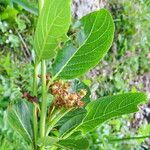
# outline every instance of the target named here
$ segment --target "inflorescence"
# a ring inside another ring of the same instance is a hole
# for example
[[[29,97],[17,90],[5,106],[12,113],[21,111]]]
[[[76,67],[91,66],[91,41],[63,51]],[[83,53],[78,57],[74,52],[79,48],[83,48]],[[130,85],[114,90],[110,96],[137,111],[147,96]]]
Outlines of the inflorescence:
[[[51,92],[54,97],[54,102],[53,100],[54,106],[59,107],[64,107],[68,109],[71,108],[75,107],[73,108],[76,108],[82,107],[86,104],[82,101],[81,101],[86,94],[87,93],[86,90],[82,89],[78,92],[70,92],[71,84],[70,82],[65,82],[65,83],[61,81],[57,81],[53,83],[50,88]]]

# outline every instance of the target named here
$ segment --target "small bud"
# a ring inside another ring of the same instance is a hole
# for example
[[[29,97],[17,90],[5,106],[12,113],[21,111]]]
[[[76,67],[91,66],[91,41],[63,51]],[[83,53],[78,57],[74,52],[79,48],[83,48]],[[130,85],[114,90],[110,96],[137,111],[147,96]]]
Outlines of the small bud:
[[[87,91],[83,89],[81,90],[80,90],[79,94],[82,99],[87,93]]]
[[[49,81],[51,77],[50,76],[48,73],[46,76],[46,80],[48,80]]]
[[[63,86],[63,90],[67,92],[68,92],[70,87],[69,83],[64,83]]]
[[[63,96],[64,101],[65,100],[68,100],[69,98],[69,96],[66,92]]]
[[[52,90],[54,90],[58,89],[58,86],[57,85],[53,85],[52,88]]]
[[[46,76],[46,80],[50,80],[51,77],[48,73]],[[38,74],[38,78],[42,78],[42,75],[40,74]]]
[[[22,98],[24,98],[28,100],[29,102],[34,103],[38,103],[38,98],[35,96],[31,96],[28,92],[24,92]]]
[[[38,78],[41,78],[42,77],[39,73],[38,76]]]
[[[78,99],[78,95],[75,93],[73,93],[69,95],[69,99],[73,100],[77,100]]]
[[[29,94],[28,92],[24,92],[22,98],[27,98]]]
[[[79,107],[82,107],[86,104],[84,102],[80,101],[78,101],[77,104]]]

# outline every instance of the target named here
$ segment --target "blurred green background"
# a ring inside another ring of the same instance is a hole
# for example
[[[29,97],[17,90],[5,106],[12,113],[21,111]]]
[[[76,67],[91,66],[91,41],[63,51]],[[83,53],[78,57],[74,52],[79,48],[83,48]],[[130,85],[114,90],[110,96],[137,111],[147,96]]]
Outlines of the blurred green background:
[[[116,26],[116,30],[114,42],[112,48],[102,62],[98,65],[85,76],[81,77],[81,78],[86,84],[90,86],[92,93],[92,98],[100,97],[102,96],[131,91],[145,91],[150,98],[150,0],[109,0],[106,6],[112,13]],[[32,57],[34,57],[32,46],[33,35],[37,19],[36,15],[37,13],[37,2],[34,0],[13,0],[14,4],[11,0],[0,0],[0,150],[30,150],[21,137],[10,128],[7,122],[6,110],[8,105],[21,99],[23,91],[31,91],[32,83],[32,79],[31,77],[33,72],[32,63]],[[96,130],[88,134],[88,138],[90,142],[90,150],[139,150],[150,149],[150,139],[145,138],[134,139],[130,137],[141,137],[149,135],[150,131],[150,105],[148,102],[147,104],[140,106],[140,112],[129,116],[124,116],[120,119],[116,118],[109,121],[102,125]],[[108,141],[108,138],[115,139],[125,138],[123,141]]]

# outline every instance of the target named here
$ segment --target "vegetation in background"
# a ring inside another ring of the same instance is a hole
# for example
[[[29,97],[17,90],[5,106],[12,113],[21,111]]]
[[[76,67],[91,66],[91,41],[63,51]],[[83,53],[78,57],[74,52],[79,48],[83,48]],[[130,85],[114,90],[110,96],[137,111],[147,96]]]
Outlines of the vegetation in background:
[[[150,72],[150,67],[149,69],[150,61],[149,54],[150,50],[149,37],[150,39],[149,32],[150,34],[149,28],[150,12],[149,8],[150,4],[149,1],[136,0],[134,1],[125,0],[121,1],[117,0],[111,0],[108,5],[112,12],[115,20],[116,29],[115,40],[111,50],[108,55],[104,59],[102,63],[101,63],[93,70],[88,74],[85,80],[86,82],[91,83],[91,78],[96,77],[96,80],[92,79],[91,89],[93,89],[93,98],[97,98],[97,95],[102,96],[109,94],[115,93],[119,93],[139,90],[141,91],[145,91],[149,94],[148,83],[144,80],[140,80],[143,78]],[[146,135],[146,132],[149,128],[148,121],[144,118],[145,114],[143,109],[141,113],[137,114],[138,118],[137,122],[135,118],[135,126],[133,116],[131,115],[130,119],[125,117],[126,118],[116,120],[112,120],[112,122],[107,123],[95,132],[90,134],[93,138],[93,143],[90,145],[95,144],[94,149],[102,148],[103,149],[105,145],[107,149],[135,149],[133,148],[139,149],[144,148],[149,148],[148,140],[127,140],[120,142],[121,141],[107,145],[107,141],[108,135],[111,134],[113,138],[128,138],[138,136]],[[102,137],[107,137],[103,144],[98,142],[102,140]],[[99,134],[102,129],[103,134]],[[99,84],[96,82],[99,81]],[[142,130],[142,132],[138,130]]]
[[[90,85],[93,92],[96,92],[96,95],[103,96],[115,93],[121,93],[124,91],[135,91],[139,89],[143,90],[144,85],[140,81],[135,84],[134,80],[136,76],[139,76],[149,72],[149,68],[150,60],[148,56],[150,47],[148,42],[149,38],[149,1],[134,1],[124,0],[122,1],[112,0],[109,5],[115,19],[116,29],[116,33],[115,42],[110,53],[105,58],[96,69],[92,71],[84,81],[86,84]],[[0,97],[1,95],[0,103],[0,131],[1,135],[0,140],[1,149],[20,149],[25,149],[26,145],[8,126],[6,122],[1,121],[1,120],[5,120],[6,108],[8,104],[21,99],[22,88],[25,91],[31,91],[30,86],[31,88],[32,82],[31,75],[33,70],[31,63],[27,66],[21,61],[25,61],[31,60],[32,50],[31,46],[32,42],[33,27],[35,26],[34,20],[36,20],[34,16],[29,14],[16,4],[14,9],[10,7],[12,6],[5,3],[5,6],[1,5],[0,9],[4,13],[4,18],[0,22],[0,34],[4,36],[0,40],[0,52],[1,56],[0,65]],[[132,117],[131,115],[131,119],[125,117],[119,120],[112,120],[112,122],[107,123],[99,128],[96,132],[92,132],[89,136],[91,139],[91,149],[103,149],[104,147],[107,149],[129,149],[134,148],[134,144],[140,148],[143,140],[134,141],[127,141],[119,144],[119,142],[107,145],[107,141],[108,135],[112,134],[112,138],[120,137],[133,136],[137,136],[137,130],[130,129]],[[10,8],[15,13],[10,13],[13,17],[5,14],[10,12]],[[91,78],[93,75],[97,78],[92,80],[93,84],[91,85]],[[143,132],[139,131],[139,135],[146,135],[143,130]],[[100,144],[102,138],[104,141]],[[118,133],[114,135],[114,131]],[[7,88],[7,93],[4,92]],[[20,88],[17,88],[19,84]],[[15,143],[16,140],[19,143]],[[18,145],[18,148],[15,146]]]

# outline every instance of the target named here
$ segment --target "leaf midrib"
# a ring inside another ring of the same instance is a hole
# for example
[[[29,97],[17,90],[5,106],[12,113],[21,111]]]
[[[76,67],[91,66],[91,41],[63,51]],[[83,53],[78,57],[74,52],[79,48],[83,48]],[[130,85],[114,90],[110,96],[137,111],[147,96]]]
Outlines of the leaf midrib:
[[[64,132],[61,136],[61,137],[65,136],[65,133],[66,135],[69,131],[70,130],[71,130],[75,127],[76,128],[77,123],[74,125],[69,129]],[[72,117],[73,118],[69,119],[69,121],[74,118],[84,115],[84,114],[81,113],[77,115]],[[83,117],[83,119],[84,119],[84,118]]]
[[[62,71],[67,65],[73,57],[78,51],[80,48],[84,46],[84,45],[87,41],[91,35],[96,21],[97,19],[98,13],[97,15],[94,22],[91,30],[90,33],[85,41],[75,52],[69,59],[66,63],[60,70],[53,78],[52,80],[55,80]]]
[[[89,113],[87,113],[87,114],[83,120],[82,120],[81,124],[80,124],[72,130],[73,132],[72,133],[78,130],[79,129],[80,131],[80,127],[84,124],[88,122],[92,121],[96,119],[98,119],[105,116],[106,115],[111,114],[109,113],[108,113],[102,116],[89,120],[84,122],[84,120],[87,116]],[[140,102],[135,101],[134,102],[127,105],[121,108],[114,110],[117,111],[121,109],[126,108],[128,106],[139,103]],[[113,112],[115,111],[111,111],[111,113]],[[138,99],[137,97],[136,99]],[[87,124],[87,126],[88,126],[88,125]]]
[[[55,18],[52,23],[50,27],[47,35],[46,34],[46,38],[42,37],[44,38],[44,42],[43,46],[41,50],[40,57],[41,58],[46,45],[46,43],[48,39],[48,37],[50,33],[51,29],[54,24],[54,23],[59,15],[62,13],[63,10],[63,8]]]
[[[103,114],[105,113],[102,114],[104,115],[91,119],[84,122],[84,120],[87,116],[89,113],[86,115],[82,122],[78,127],[80,127],[82,125],[91,121],[93,121],[97,119],[99,119],[108,115],[109,115],[114,112],[118,111],[127,107],[134,104],[134,105],[138,103],[136,100],[139,98],[135,98],[137,99],[133,102],[118,109],[116,109],[108,113]]]
[[[29,134],[21,120],[16,111],[15,109],[14,112],[16,115],[23,128],[31,142],[32,142],[32,140]]]

